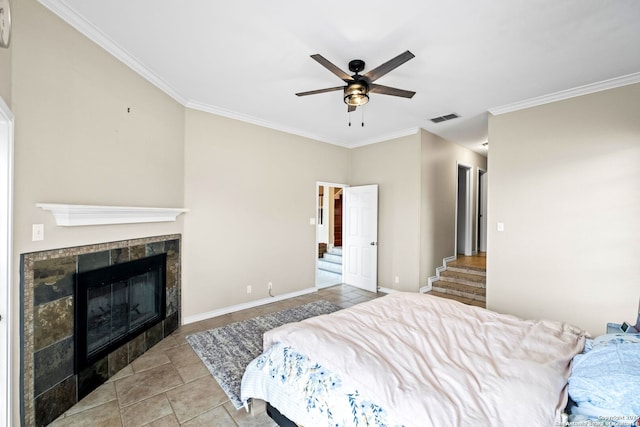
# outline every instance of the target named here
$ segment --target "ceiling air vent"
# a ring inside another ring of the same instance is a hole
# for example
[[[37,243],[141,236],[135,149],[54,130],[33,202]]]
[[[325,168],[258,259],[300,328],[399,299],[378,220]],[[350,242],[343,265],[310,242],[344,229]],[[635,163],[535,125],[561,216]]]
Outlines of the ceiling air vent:
[[[434,123],[438,123],[454,119],[459,117],[457,114],[453,113],[445,115],[442,116],[436,117],[429,119]]]

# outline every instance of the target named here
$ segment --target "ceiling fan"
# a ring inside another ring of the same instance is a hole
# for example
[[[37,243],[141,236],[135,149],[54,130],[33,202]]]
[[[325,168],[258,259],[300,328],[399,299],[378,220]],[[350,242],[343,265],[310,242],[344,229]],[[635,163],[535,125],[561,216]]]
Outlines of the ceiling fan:
[[[407,50],[403,53],[362,75],[358,74],[365,69],[365,62],[361,60],[357,59],[350,61],[348,65],[350,71],[356,73],[351,76],[319,54],[310,55],[311,57],[346,83],[346,86],[341,86],[304,92],[296,93],[297,96],[304,96],[341,90],[344,91],[344,101],[348,106],[348,112],[352,112],[359,106],[366,104],[369,100],[369,93],[376,93],[407,98],[412,98],[415,92],[376,84],[373,82],[416,56]]]

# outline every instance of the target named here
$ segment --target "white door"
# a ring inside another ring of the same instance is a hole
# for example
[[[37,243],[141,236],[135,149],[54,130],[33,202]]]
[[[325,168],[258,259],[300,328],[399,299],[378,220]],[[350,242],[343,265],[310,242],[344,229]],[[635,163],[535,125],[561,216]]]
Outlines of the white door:
[[[11,275],[11,215],[12,159],[13,135],[13,115],[4,101],[0,97],[0,317],[0,427],[12,425],[10,377],[11,361],[11,293],[10,289]]]
[[[371,292],[377,292],[377,273],[378,191],[378,185],[368,185],[364,186],[348,187],[344,189],[344,225],[343,237],[344,283],[364,289]]]

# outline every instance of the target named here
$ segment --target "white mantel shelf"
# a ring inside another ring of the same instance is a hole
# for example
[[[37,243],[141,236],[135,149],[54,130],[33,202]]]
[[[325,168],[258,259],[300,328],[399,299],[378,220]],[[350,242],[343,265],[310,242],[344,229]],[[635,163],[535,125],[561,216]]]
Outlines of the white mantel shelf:
[[[188,211],[188,209],[178,208],[134,207],[83,205],[65,204],[37,203],[36,207],[49,211],[53,214],[57,225],[62,226],[80,226],[114,224],[140,223],[161,222],[175,221],[177,216]]]

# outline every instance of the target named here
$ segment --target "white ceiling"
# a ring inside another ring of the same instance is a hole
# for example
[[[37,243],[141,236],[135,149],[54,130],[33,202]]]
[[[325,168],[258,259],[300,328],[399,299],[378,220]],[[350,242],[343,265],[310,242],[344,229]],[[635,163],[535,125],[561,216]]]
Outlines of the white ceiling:
[[[40,0],[42,3],[184,105],[348,147],[353,147],[415,132],[419,127],[484,154],[482,143],[487,141],[487,111],[583,86],[599,88],[640,81],[640,0],[463,0],[456,1],[410,0],[354,2],[327,0],[314,2],[295,0],[250,1],[192,0],[179,2],[164,0]],[[348,126],[349,116],[340,91],[297,98],[294,93],[342,85],[342,81],[309,57],[317,52],[347,72],[350,59],[363,59],[366,63],[365,72],[407,50],[417,56],[380,79],[375,83],[418,92],[411,100],[374,93],[363,110],[365,127],[361,127],[361,108],[351,114],[352,127]],[[435,125],[427,119],[456,112],[461,118]]]

